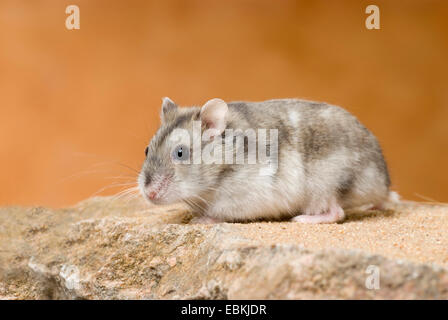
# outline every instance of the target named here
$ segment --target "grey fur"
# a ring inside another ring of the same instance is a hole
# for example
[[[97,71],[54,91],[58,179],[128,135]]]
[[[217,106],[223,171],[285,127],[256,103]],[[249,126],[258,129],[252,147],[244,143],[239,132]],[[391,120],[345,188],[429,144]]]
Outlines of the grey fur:
[[[160,176],[168,177],[170,188],[165,199],[160,202],[186,201],[199,215],[204,215],[223,221],[251,220],[261,218],[275,218],[283,216],[295,216],[299,214],[318,215],[330,208],[333,202],[343,208],[359,207],[367,204],[381,205],[388,199],[390,182],[388,170],[379,143],[372,133],[359,122],[355,117],[342,108],[328,104],[296,99],[277,99],[261,102],[229,102],[226,117],[227,125],[226,129],[278,129],[278,171],[264,179],[258,176],[260,165],[216,164],[190,164],[174,165],[170,159],[172,146],[167,139],[174,130],[179,128],[186,129],[191,133],[192,121],[200,119],[200,107],[182,108],[174,107],[171,100],[162,107],[162,125],[149,144],[149,154],[143,165],[139,181],[141,186],[147,185],[145,180],[149,177]],[[252,204],[245,209],[243,204]]]

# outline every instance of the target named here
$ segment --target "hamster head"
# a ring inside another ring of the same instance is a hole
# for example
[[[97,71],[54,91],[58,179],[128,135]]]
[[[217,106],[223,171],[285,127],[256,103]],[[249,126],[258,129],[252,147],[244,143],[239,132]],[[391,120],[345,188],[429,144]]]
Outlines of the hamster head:
[[[145,199],[154,204],[168,204],[181,201],[198,201],[204,193],[211,189],[215,184],[220,172],[220,165],[214,164],[203,164],[201,150],[206,145],[218,140],[226,126],[227,105],[222,99],[213,99],[209,101],[202,107],[180,108],[169,98],[163,98],[161,113],[161,125],[145,150],[145,159],[138,178],[139,189]]]

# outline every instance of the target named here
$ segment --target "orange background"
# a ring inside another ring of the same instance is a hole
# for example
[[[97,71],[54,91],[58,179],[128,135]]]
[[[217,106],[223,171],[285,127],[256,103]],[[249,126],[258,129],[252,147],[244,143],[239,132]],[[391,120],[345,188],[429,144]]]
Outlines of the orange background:
[[[201,104],[214,97],[230,100],[260,100],[283,97],[299,97],[339,104],[353,113],[377,135],[383,147],[390,169],[394,187],[404,198],[420,200],[429,199],[448,202],[448,172],[445,168],[448,155],[448,3],[444,1],[211,1],[115,1],[107,0],[33,1],[1,0],[0,9],[0,204],[66,206],[96,194],[113,194],[124,187],[118,186],[101,191],[103,187],[135,179],[136,173],[123,165],[138,169],[143,159],[145,145],[157,128],[161,97],[168,96],[182,105]],[[81,30],[65,29],[65,7],[71,4],[79,5]],[[381,30],[367,30],[365,8],[370,4],[379,5],[381,15]]]

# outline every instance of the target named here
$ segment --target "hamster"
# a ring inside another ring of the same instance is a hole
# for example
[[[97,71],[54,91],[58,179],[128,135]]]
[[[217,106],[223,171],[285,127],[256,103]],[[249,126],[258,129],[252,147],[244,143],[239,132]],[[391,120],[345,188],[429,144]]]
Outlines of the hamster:
[[[332,223],[344,221],[344,209],[373,206],[382,210],[388,202],[397,198],[396,194],[390,191],[390,179],[387,166],[376,137],[352,115],[340,107],[328,104],[297,99],[278,99],[259,102],[225,102],[220,99],[211,99],[201,107],[179,107],[170,98],[163,98],[161,112],[161,125],[145,150],[146,157],[138,178],[139,189],[144,198],[154,204],[186,203],[195,215],[195,223],[233,222],[290,218],[292,221],[306,223]],[[254,145],[261,148],[254,153]],[[266,151],[261,150],[264,143]]]

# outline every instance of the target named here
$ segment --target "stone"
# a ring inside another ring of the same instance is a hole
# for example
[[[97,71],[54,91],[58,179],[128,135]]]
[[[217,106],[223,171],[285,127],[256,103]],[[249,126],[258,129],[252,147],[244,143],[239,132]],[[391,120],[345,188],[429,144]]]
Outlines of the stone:
[[[182,205],[151,207],[138,200],[127,201],[104,197],[97,197],[82,202],[71,208],[57,209],[8,207],[0,209],[0,299],[448,299],[448,205],[402,202],[386,211],[348,212],[346,221],[338,224],[322,225],[307,225],[285,221],[244,223],[191,224],[192,214]],[[378,288],[371,288],[368,283],[378,283]]]

